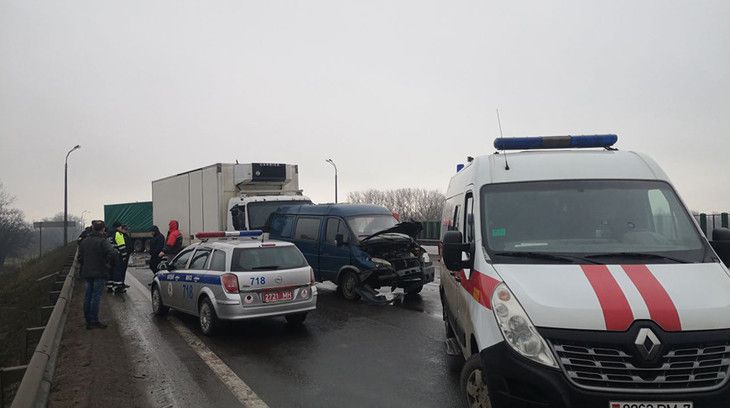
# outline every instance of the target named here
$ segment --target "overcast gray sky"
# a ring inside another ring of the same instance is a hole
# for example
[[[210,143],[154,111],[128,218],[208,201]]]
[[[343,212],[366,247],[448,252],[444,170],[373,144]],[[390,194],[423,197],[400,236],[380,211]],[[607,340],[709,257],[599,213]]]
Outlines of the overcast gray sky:
[[[666,170],[689,205],[697,210],[730,210],[730,159],[730,3],[726,1],[425,1],[148,1],[82,1],[52,2],[0,0],[0,180],[32,221],[63,209],[63,155],[77,143],[83,146],[70,159],[70,211],[101,217],[104,203],[151,200],[151,180],[217,162],[283,162],[300,164],[301,186],[315,202],[332,201],[332,168],[323,161],[331,156],[340,168],[340,197],[353,190],[410,186],[444,189],[456,165],[468,155],[491,154],[493,138],[499,133],[494,111],[499,106],[505,135],[573,134],[610,132],[619,134],[619,148],[649,153]]]

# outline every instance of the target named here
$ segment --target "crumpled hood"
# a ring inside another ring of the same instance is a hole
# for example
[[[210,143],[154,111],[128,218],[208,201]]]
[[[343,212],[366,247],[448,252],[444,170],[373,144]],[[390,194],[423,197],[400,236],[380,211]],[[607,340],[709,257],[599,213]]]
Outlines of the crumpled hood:
[[[414,239],[415,239],[422,229],[422,225],[418,222],[414,221],[409,221],[405,222],[401,222],[390,228],[385,229],[377,232],[367,237],[362,239],[361,242],[366,241],[372,238],[383,234],[396,233],[404,234],[409,236]]]
[[[716,263],[694,264],[616,265],[546,265],[498,264],[494,266],[499,275],[509,287],[537,327],[594,330],[624,331],[636,320],[652,320],[666,331],[676,331],[726,329],[730,328],[730,278],[723,267]]]

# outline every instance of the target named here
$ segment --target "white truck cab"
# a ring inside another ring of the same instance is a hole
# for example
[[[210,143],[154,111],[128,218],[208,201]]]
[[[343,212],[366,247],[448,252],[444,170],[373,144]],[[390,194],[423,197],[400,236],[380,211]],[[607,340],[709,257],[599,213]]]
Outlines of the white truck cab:
[[[475,158],[460,168],[450,181],[442,220],[440,289],[450,354],[460,353],[466,360],[460,377],[465,406],[472,407],[541,407],[672,408],[727,407],[730,403],[730,273],[720,261],[666,175],[654,161],[642,154],[614,149],[615,135],[496,139],[495,147],[500,152]]]

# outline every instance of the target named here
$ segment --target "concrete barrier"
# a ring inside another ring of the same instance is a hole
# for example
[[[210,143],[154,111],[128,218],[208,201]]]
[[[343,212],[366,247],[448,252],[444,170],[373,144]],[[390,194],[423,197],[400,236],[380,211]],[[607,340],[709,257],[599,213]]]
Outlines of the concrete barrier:
[[[74,286],[77,266],[77,253],[75,254],[73,263],[68,273],[40,340],[31,358],[12,404],[10,408],[44,408],[47,404],[60,343]]]

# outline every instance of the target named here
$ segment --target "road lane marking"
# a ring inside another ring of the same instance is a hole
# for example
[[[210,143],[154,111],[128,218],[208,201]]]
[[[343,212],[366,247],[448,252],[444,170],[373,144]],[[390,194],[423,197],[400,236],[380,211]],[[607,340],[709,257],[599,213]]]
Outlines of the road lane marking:
[[[188,344],[218,377],[241,403],[248,408],[268,408],[267,404],[257,396],[253,390],[239,377],[213,352],[192,332],[175,318],[172,317],[168,319],[175,329]]]
[[[174,317],[169,317],[168,320],[176,331],[202,360],[208,366],[239,401],[247,408],[268,408],[268,405],[258,397],[256,393],[226,364],[193,333],[178,320]],[[149,293],[149,288],[144,285],[135,277],[129,273],[132,285],[143,293]]]

